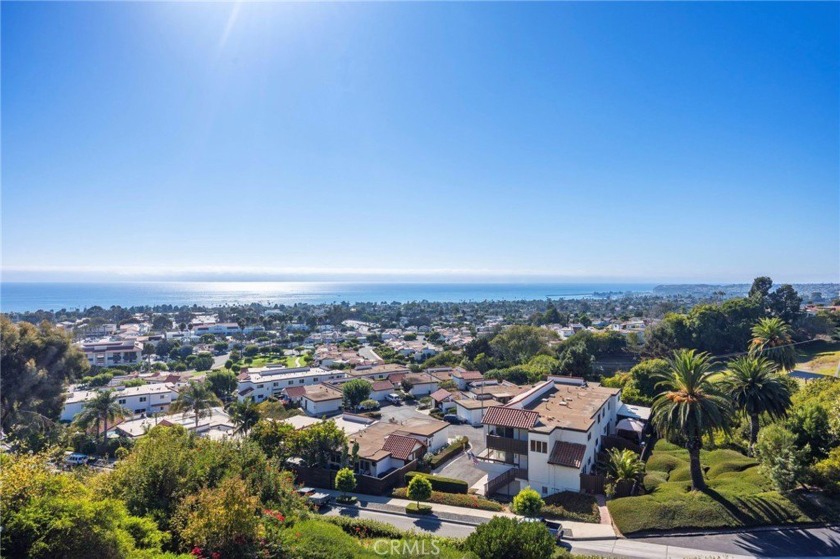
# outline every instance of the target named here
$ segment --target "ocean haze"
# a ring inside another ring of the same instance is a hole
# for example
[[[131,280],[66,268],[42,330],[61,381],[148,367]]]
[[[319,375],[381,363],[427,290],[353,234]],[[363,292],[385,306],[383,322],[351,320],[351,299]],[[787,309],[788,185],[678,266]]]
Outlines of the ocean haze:
[[[118,306],[191,305],[214,306],[255,303],[268,305],[305,303],[314,304],[349,302],[399,302],[422,301],[451,302],[493,300],[524,300],[597,297],[609,293],[648,293],[656,285],[651,283],[395,283],[383,282],[369,283],[331,282],[125,282],[95,283],[27,282],[5,282],[0,285],[0,309],[4,312],[20,312],[40,310],[80,309],[98,305],[103,307]]]

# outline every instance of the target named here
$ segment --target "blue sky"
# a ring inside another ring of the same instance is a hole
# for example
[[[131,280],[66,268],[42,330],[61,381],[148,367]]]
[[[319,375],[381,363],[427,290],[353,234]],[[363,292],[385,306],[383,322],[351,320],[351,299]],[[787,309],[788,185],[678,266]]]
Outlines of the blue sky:
[[[838,3],[361,4],[2,3],[2,245],[4,280],[136,278],[243,279],[548,279],[690,281],[747,281],[760,274],[780,281],[837,281],[840,276],[840,9]]]

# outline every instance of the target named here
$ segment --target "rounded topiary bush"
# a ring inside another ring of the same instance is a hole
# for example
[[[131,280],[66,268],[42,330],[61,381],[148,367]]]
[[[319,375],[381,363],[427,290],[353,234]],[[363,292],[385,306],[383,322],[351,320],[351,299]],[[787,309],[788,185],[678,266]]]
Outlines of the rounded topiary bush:
[[[691,479],[690,469],[688,465],[684,465],[676,468],[671,471],[669,476],[668,481],[673,482],[677,482],[690,481]]]
[[[645,475],[643,482],[646,492],[651,492],[655,490],[659,485],[667,481],[665,474],[658,472],[652,472]]]
[[[668,473],[677,468],[687,465],[686,461],[680,459],[669,454],[654,453],[654,455],[647,461],[646,468],[647,472],[654,471],[658,471]]]

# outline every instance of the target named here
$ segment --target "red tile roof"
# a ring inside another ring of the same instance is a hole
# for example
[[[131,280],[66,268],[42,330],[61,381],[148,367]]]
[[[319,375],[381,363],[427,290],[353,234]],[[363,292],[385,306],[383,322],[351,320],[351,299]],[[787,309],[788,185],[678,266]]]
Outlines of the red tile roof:
[[[484,424],[524,429],[530,429],[537,423],[539,416],[538,412],[503,407],[493,406],[488,409],[483,420]]]
[[[547,463],[569,467],[580,468],[586,451],[586,446],[582,444],[571,443],[559,441],[555,443]]]
[[[393,457],[400,460],[407,460],[417,444],[421,444],[415,439],[410,437],[393,434],[387,437],[382,447],[383,450],[390,452]]]
[[[284,389],[284,391],[289,398],[300,398],[306,394],[306,388],[303,386],[292,386]]]
[[[392,390],[394,387],[393,383],[387,380],[383,380],[379,381],[373,382],[372,387],[372,391]]]
[[[452,396],[452,393],[445,389],[440,389],[430,394],[430,397],[435,401],[439,403],[443,401]]]
[[[479,380],[483,379],[483,374],[478,371],[460,371],[456,370],[452,375],[467,381]]]

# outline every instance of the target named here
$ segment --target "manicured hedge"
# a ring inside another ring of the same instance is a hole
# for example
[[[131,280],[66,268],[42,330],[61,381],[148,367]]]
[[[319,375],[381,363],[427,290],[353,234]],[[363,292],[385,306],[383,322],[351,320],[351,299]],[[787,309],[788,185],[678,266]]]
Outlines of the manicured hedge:
[[[461,452],[465,447],[465,442],[456,442],[446,447],[438,454],[434,455],[430,461],[431,468],[436,468]]]
[[[446,493],[432,491],[432,497],[427,501],[432,503],[476,509],[487,510],[496,512],[503,511],[504,507],[498,502],[474,495],[469,495]],[[392,493],[392,497],[404,499],[408,498],[406,488],[397,488]]]
[[[600,522],[600,512],[595,497],[591,495],[568,491],[558,493],[549,496],[544,499],[546,504],[542,510],[542,515],[547,518],[565,519],[575,521],[595,523]]]
[[[467,494],[469,487],[467,483],[461,480],[440,476],[423,474],[416,472],[409,472],[405,474],[405,481],[407,485],[411,480],[418,475],[423,475],[430,481],[433,490],[446,493]]]

